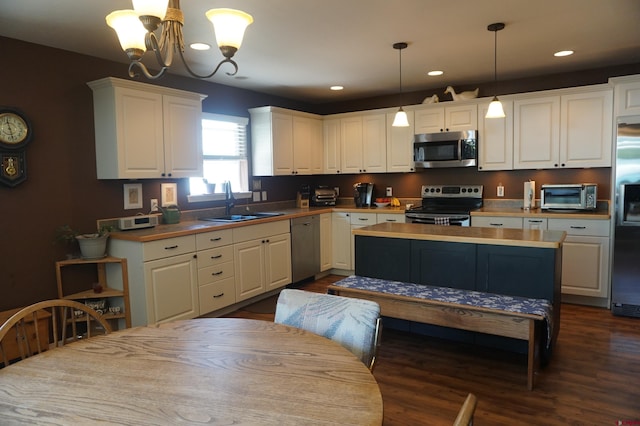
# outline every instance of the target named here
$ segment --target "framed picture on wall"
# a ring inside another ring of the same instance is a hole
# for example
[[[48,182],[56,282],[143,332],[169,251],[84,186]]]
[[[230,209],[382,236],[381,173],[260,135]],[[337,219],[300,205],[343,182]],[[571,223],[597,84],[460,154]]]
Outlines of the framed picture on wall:
[[[142,184],[124,184],[124,209],[140,209],[143,207]]]
[[[161,186],[161,206],[166,207],[172,205],[177,205],[177,183],[162,183]]]

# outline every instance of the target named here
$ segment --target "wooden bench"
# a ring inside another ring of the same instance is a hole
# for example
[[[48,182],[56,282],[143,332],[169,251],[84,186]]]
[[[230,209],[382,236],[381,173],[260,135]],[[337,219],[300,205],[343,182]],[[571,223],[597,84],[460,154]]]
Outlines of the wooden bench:
[[[382,316],[447,327],[501,336],[528,341],[528,389],[532,391],[534,384],[534,374],[540,366],[540,351],[543,323],[547,323],[546,343],[550,342],[551,318],[551,305],[547,300],[525,298],[485,293],[474,291],[431,286],[355,276],[351,276],[335,283],[328,287],[328,292],[342,296],[372,300],[380,305]]]

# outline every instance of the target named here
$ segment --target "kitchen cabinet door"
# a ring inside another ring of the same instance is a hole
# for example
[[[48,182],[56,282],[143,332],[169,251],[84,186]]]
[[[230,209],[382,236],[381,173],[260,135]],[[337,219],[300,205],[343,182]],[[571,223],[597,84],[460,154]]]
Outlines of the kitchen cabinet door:
[[[264,293],[266,288],[264,271],[265,269],[265,252],[261,240],[254,240],[241,243],[234,244],[234,251],[236,286],[236,302],[238,302]]]
[[[333,268],[345,270],[352,270],[351,261],[351,222],[350,213],[338,212],[332,212],[332,264]]]
[[[342,170],[341,157],[342,153],[341,142],[341,126],[340,119],[325,119],[323,122],[323,142],[324,174],[339,174]]]
[[[324,173],[324,152],[323,129],[323,124],[321,119],[310,119],[311,133],[309,142],[311,161],[310,159],[311,168],[310,173],[315,175]]]
[[[387,132],[386,141],[387,172],[411,172],[415,171],[413,152],[414,128],[414,111],[406,111],[408,120],[410,125],[407,127],[393,127],[392,124],[395,117],[395,112],[386,114],[386,128]]]
[[[414,111],[415,122],[414,127],[415,134],[432,133],[441,132],[445,130],[445,116],[444,107],[436,105],[419,108]]]
[[[615,84],[615,116],[618,117],[623,116],[640,115],[640,78],[637,76],[626,76],[609,79]]]
[[[201,101],[196,99],[164,95],[163,100],[164,146],[165,176],[174,178],[199,177],[203,175],[202,130],[202,114]]]
[[[559,157],[560,137],[560,96],[545,97],[514,100],[514,169],[534,169],[557,168],[561,166]]]
[[[332,265],[332,213],[324,213],[320,215],[320,271],[322,272],[331,269]]]
[[[410,262],[411,268],[411,278],[410,282],[429,285],[474,290],[476,283],[476,245],[436,241],[423,241],[411,240],[411,258]]]
[[[291,247],[291,235],[288,233],[268,237],[266,241],[263,245],[265,264],[264,275],[265,273],[265,291],[273,290],[284,286],[292,282]]]
[[[144,263],[144,270],[146,294],[147,324],[152,324],[184,319],[190,319],[199,315],[199,309],[196,259],[193,253],[189,253]]]
[[[482,171],[509,170],[513,170],[513,101],[503,100],[502,102],[506,117],[502,118],[485,118],[489,105],[488,101],[479,105],[478,110],[478,170]]]
[[[613,90],[598,91],[561,96],[561,105],[560,164],[564,167],[571,168],[594,167],[611,167],[611,161],[613,122]]]
[[[361,154],[363,159],[361,173],[379,173],[387,171],[387,167],[386,114],[381,114],[367,115],[362,116],[362,150]]]
[[[438,105],[432,105],[415,109],[415,134],[445,132],[451,131],[472,130],[477,130],[478,126],[477,111],[477,104],[468,105],[450,106],[446,107]]]
[[[293,174],[294,163],[293,144],[293,127],[292,123],[293,119],[290,115],[278,113],[271,113],[272,129],[272,149],[273,175],[289,175]]]
[[[340,133],[341,153],[342,173],[351,173],[355,174],[363,172],[363,140],[362,117],[357,116],[355,117],[342,118],[340,121]]]

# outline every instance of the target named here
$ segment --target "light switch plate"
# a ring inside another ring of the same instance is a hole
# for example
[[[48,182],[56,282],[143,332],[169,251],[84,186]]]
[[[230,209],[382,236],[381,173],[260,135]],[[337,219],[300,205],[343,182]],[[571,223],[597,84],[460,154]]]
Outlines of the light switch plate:
[[[254,191],[253,194],[253,202],[260,202],[260,192],[256,191]]]

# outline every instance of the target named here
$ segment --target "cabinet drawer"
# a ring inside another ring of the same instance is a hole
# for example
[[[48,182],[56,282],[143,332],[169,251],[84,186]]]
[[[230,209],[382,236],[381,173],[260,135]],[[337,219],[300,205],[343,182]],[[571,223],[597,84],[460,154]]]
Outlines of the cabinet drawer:
[[[377,213],[351,213],[351,225],[361,225],[365,226],[369,225],[373,225],[377,223]]]
[[[522,229],[523,227],[523,219],[516,217],[472,217],[472,226],[477,227],[507,228]]]
[[[603,220],[573,219],[553,219],[551,217],[548,221],[548,229],[551,230],[566,231],[568,235],[610,236],[610,225],[609,221]]]
[[[198,269],[198,285],[201,286],[232,277],[234,276],[234,262],[227,262],[221,264],[208,267],[200,269]]]
[[[197,265],[199,269],[202,268],[220,264],[233,261],[233,245],[225,246],[224,247],[214,248],[207,250],[197,251]]]
[[[195,251],[195,236],[193,235],[186,236],[166,239],[144,243],[143,248],[144,253],[142,259],[146,262],[147,261],[179,255]]]
[[[226,229],[228,230],[223,230],[204,233],[196,234],[196,247],[198,251],[207,249],[217,247],[228,245],[233,243],[232,237],[233,233],[231,229]]]
[[[224,280],[220,281],[200,287],[199,290],[200,316],[216,310],[226,307],[235,303],[235,285],[234,278],[232,277]]]
[[[260,224],[244,226],[232,229],[233,233],[233,242],[238,243],[286,233],[290,233],[290,221],[288,220],[279,221]]]
[[[523,229],[528,229],[547,230],[547,218],[524,218],[523,221]]]
[[[393,214],[389,213],[385,214],[379,213],[377,215],[377,223],[391,222],[392,223],[405,223],[405,215],[403,214]]]

